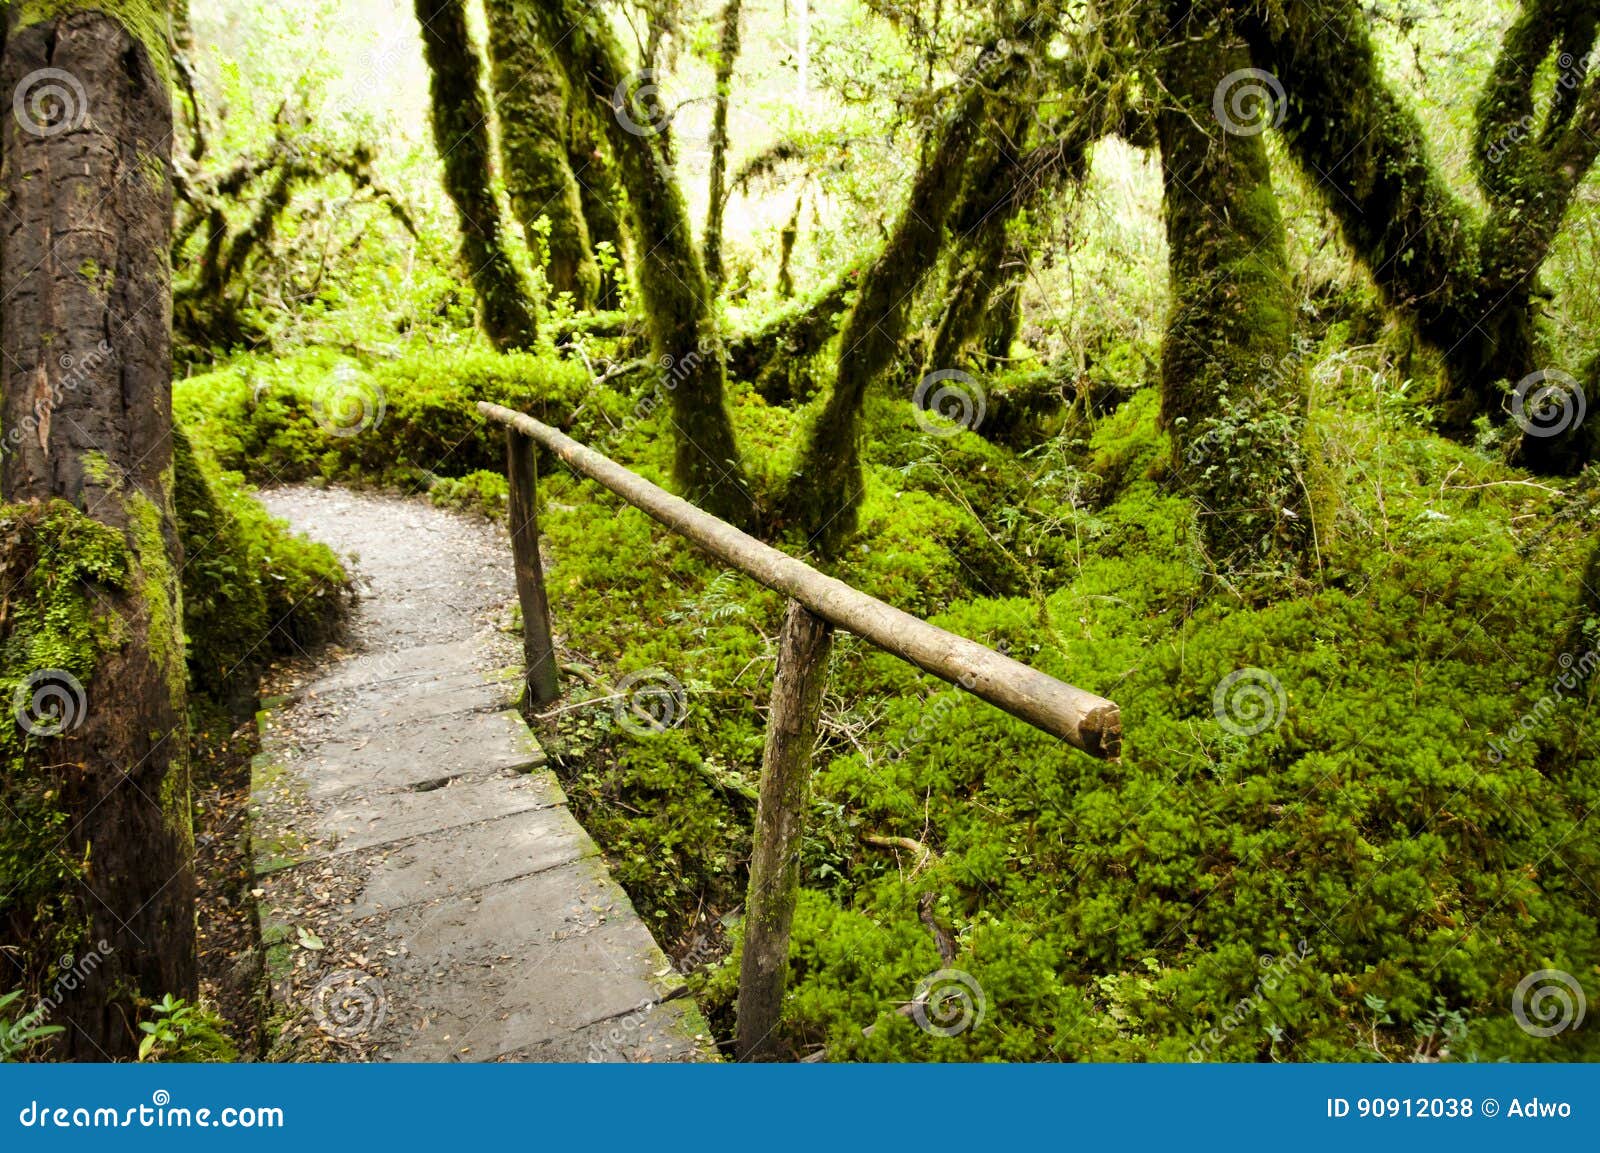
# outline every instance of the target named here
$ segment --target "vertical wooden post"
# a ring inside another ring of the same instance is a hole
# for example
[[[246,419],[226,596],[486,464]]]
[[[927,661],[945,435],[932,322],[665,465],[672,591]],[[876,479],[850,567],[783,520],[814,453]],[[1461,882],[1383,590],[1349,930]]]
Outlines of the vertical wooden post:
[[[773,1054],[787,974],[790,933],[798,894],[803,827],[808,801],[811,754],[815,741],[833,626],[791,599],[783,624],[769,713],[747,899],[737,1016],[737,1051],[739,1060],[768,1060]]]
[[[539,547],[536,496],[537,476],[534,440],[509,425],[506,430],[509,491],[508,518],[513,547],[516,582],[523,618],[523,642],[527,684],[534,704],[547,705],[558,697],[557,669]]]

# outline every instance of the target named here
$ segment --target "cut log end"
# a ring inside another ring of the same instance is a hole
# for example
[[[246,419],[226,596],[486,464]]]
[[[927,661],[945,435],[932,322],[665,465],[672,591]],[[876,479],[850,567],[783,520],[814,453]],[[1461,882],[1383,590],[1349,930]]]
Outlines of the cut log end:
[[[1122,726],[1119,707],[1113,703],[1089,711],[1080,723],[1079,730],[1084,751],[1102,759],[1119,760],[1122,737]]]

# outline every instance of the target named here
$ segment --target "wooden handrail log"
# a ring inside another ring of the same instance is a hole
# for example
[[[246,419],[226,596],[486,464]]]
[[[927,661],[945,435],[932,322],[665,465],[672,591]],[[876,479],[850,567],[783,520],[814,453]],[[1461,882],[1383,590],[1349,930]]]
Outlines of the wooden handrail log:
[[[480,401],[476,407],[487,417],[521,431],[558,456],[575,471],[591,479],[725,563],[766,586],[792,597],[819,617],[932,674],[961,687],[1013,715],[1097,757],[1110,759],[1119,756],[1121,739],[1120,710],[1112,701],[1058,680],[983,645],[940,628],[862,592],[746,534],[539,421],[499,405]]]

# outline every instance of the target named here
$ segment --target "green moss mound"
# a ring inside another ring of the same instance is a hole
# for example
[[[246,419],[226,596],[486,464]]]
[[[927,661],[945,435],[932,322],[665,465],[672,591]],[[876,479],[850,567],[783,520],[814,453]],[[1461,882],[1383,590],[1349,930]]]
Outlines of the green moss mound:
[[[393,361],[369,362],[319,348],[286,358],[238,357],[229,367],[175,384],[174,413],[181,427],[225,470],[241,473],[258,484],[285,483],[318,477],[414,489],[430,485],[436,475],[462,476],[476,470],[504,471],[504,432],[478,415],[474,405],[482,399],[522,410],[585,439],[597,439],[628,418],[628,403],[618,392],[594,388],[582,365],[537,354],[500,355],[487,351],[425,353]]]
[[[240,473],[223,471],[209,455],[197,454],[186,435],[174,436],[175,502],[184,554],[184,626],[190,683],[194,689],[221,700],[254,693],[256,673],[271,658],[303,652],[335,634],[348,601],[349,579],[329,547],[297,536],[256,502]]]

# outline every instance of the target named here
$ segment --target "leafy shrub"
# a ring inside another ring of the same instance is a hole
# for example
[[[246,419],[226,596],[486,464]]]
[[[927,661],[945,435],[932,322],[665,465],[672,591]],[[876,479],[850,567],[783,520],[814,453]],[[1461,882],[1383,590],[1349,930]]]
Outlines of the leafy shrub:
[[[240,356],[227,368],[177,383],[174,404],[179,425],[225,469],[242,473],[258,483],[282,483],[316,476],[413,487],[435,475],[463,476],[477,470],[504,471],[504,430],[478,415],[474,405],[480,400],[503,404],[593,440],[628,418],[629,402],[617,392],[594,388],[581,365],[538,354],[500,355],[483,350],[416,354],[401,360],[371,364],[318,348],[285,359]]]
[[[226,1025],[214,1010],[202,1004],[193,1004],[169,994],[150,1006],[151,1018],[137,1023],[142,1035],[137,1060],[184,1063],[234,1061],[237,1056],[236,1048],[226,1035]]]

